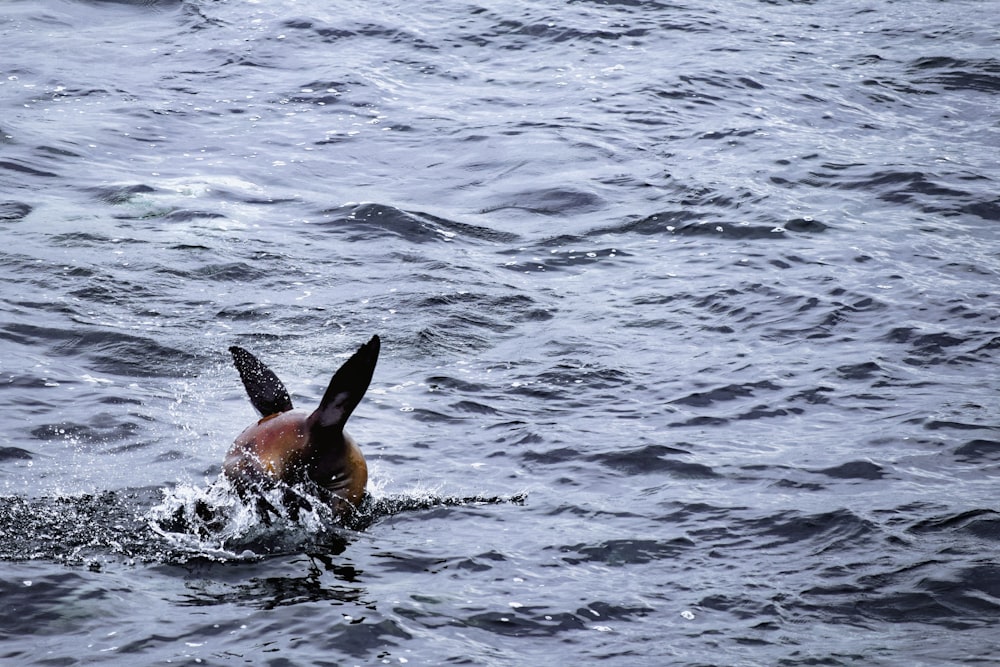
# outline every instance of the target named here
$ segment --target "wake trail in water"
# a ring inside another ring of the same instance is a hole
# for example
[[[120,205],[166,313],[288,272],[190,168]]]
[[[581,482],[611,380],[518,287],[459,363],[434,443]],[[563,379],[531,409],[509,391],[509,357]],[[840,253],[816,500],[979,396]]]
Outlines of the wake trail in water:
[[[353,514],[342,519],[308,490],[296,490],[309,504],[288,507],[276,489],[267,509],[241,501],[223,477],[204,487],[182,484],[169,488],[149,488],[52,497],[28,498],[16,496],[0,497],[0,561],[46,560],[90,567],[98,571],[103,564],[116,562],[182,564],[195,559],[222,562],[253,561],[284,554],[303,552],[334,555],[342,553],[355,535],[383,519],[408,512],[498,504],[524,504],[527,494],[455,496],[418,490],[392,494],[369,494]]]

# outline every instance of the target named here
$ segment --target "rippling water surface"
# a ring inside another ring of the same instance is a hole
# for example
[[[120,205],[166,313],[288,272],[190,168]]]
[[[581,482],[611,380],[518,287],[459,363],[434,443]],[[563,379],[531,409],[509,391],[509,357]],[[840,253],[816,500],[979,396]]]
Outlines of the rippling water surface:
[[[0,661],[4,664],[348,665],[352,664],[865,665],[996,664],[1000,615],[1000,245],[1000,37],[997,2],[595,2],[413,3],[13,0],[0,5],[0,399]],[[375,332],[384,346],[372,387],[350,423],[369,460],[371,502],[346,526],[317,511],[265,524],[218,477],[227,444],[255,417],[225,350],[234,343],[255,350],[285,381],[299,406],[315,405],[338,364]]]

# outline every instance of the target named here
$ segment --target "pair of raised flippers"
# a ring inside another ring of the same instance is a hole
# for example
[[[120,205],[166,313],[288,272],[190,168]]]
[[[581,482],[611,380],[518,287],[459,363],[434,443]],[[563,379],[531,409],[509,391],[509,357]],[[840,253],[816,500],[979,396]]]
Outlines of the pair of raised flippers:
[[[301,484],[313,484],[338,515],[362,502],[367,482],[367,467],[363,454],[355,441],[344,429],[346,422],[363,397],[371,381],[380,349],[380,338],[376,335],[358,349],[333,376],[318,407],[312,412],[294,409],[288,391],[272,371],[249,352],[238,346],[231,347],[230,352],[252,403],[263,418],[239,434],[225,459],[222,470],[244,500],[255,497],[267,508],[272,509],[260,493],[279,487],[287,491]]]

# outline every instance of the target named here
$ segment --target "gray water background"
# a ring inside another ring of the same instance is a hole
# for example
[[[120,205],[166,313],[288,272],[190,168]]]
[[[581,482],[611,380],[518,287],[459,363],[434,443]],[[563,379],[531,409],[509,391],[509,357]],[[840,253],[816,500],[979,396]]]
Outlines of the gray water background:
[[[1000,2],[599,2],[409,3],[11,0],[0,11],[0,665],[348,665],[352,664],[863,665],[995,664],[1000,658],[999,328]],[[377,509],[363,526],[256,525],[219,485],[219,463],[233,437],[255,418],[225,351],[234,342],[252,349],[276,369],[303,408],[318,401],[332,370],[374,332],[385,342],[372,388],[349,424],[369,459]],[[232,513],[223,529],[186,532],[162,518],[189,513],[199,500]]]

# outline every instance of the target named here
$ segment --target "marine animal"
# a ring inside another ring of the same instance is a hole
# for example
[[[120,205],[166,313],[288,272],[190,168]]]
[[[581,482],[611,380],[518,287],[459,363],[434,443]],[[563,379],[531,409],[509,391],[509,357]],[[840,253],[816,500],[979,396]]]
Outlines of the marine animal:
[[[349,358],[333,376],[317,408],[311,412],[294,409],[289,393],[279,378],[251,353],[238,345],[228,348],[252,403],[262,418],[247,428],[236,438],[223,463],[223,472],[243,499],[257,498],[259,506],[274,511],[273,506],[260,493],[279,487],[285,491],[284,501],[296,500],[295,513],[302,504],[302,497],[291,490],[298,485],[313,483],[323,499],[341,516],[358,506],[364,497],[367,480],[367,466],[363,454],[355,441],[343,428],[369,387],[380,351],[380,339],[376,334]]]

